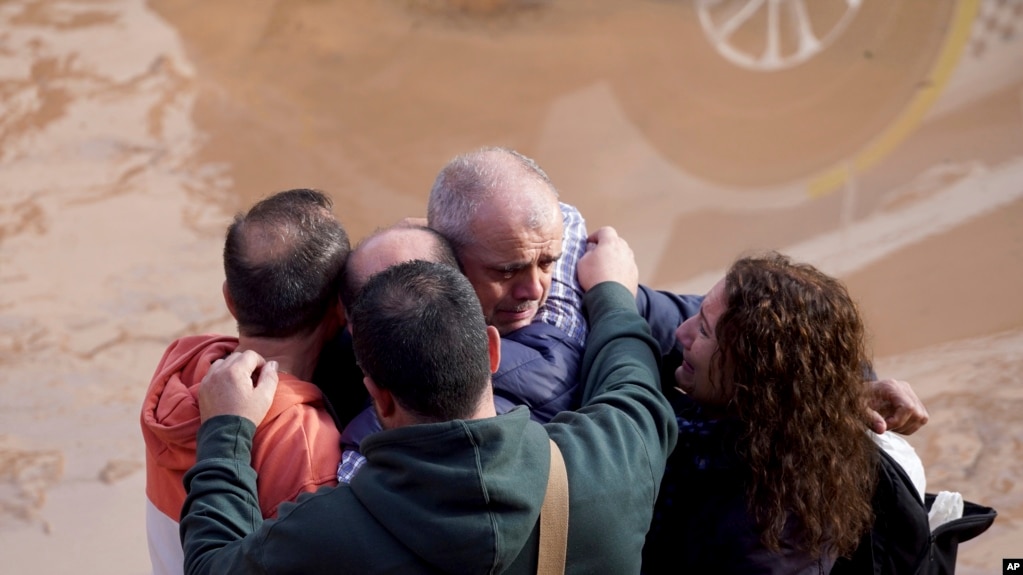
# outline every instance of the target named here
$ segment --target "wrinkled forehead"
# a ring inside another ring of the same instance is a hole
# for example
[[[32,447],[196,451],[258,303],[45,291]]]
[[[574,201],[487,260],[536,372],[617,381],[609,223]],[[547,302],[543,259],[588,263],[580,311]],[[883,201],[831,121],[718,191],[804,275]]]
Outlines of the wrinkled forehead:
[[[491,226],[503,225],[514,231],[521,230],[542,230],[550,227],[562,227],[562,217],[557,196],[546,183],[532,176],[520,174],[514,177],[509,177],[499,183],[495,183],[485,199],[472,216],[474,227],[480,228]]]
[[[557,244],[555,249],[559,251],[564,231],[562,216],[556,199],[549,200],[523,197],[521,201],[498,199],[483,206],[477,211],[469,226],[474,244],[498,245],[503,244],[531,246],[535,247],[544,244]]]

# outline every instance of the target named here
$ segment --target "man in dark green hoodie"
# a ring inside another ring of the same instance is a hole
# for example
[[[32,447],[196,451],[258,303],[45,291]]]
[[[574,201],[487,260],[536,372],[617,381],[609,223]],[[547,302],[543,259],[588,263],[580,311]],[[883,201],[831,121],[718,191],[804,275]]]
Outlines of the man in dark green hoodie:
[[[276,366],[251,352],[235,354],[214,365],[200,389],[201,428],[198,436],[197,463],[184,478],[188,494],[180,522],[187,573],[536,573],[539,542],[539,515],[547,488],[552,439],[564,458],[569,486],[566,573],[639,573],[643,543],[666,458],[674,446],[677,424],[670,407],[659,391],[658,347],[636,309],[637,272],[631,249],[611,228],[593,233],[588,253],[580,260],[578,272],[590,325],[583,365],[583,405],[578,411],[561,413],[545,426],[532,421],[524,407],[496,416],[490,377],[501,357],[497,329],[487,326],[473,288],[456,269],[422,261],[400,264],[372,278],[360,295],[351,318],[357,356],[384,430],[369,437],[361,445],[367,462],[349,485],[320,491],[281,508],[278,519],[264,522],[255,507],[255,473],[249,465],[252,432],[266,411],[276,383]]]

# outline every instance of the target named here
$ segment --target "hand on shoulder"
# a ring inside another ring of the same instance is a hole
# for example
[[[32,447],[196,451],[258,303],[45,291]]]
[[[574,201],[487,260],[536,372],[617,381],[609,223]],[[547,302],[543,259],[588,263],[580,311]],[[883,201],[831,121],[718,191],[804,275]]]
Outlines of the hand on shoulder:
[[[627,241],[620,237],[613,227],[602,227],[588,237],[587,250],[578,263],[577,272],[580,286],[587,291],[597,284],[607,281],[615,281],[625,286],[635,297],[638,287],[638,270],[633,252]]]
[[[928,422],[929,415],[924,405],[906,381],[890,379],[869,382],[869,409],[870,427],[876,432],[892,431],[905,435],[913,434]]]
[[[238,415],[248,419],[258,426],[262,421],[271,406],[278,382],[277,361],[268,362],[256,352],[248,350],[243,352],[235,352],[213,363],[199,386],[199,397],[200,418],[202,422],[217,415]]]

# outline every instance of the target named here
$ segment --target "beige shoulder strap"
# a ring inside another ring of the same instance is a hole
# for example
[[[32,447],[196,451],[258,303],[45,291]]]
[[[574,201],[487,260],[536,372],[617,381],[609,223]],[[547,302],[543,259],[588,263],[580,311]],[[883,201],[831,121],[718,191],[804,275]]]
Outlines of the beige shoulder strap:
[[[562,575],[565,571],[569,514],[569,488],[567,474],[563,457],[556,443],[550,439],[551,459],[547,490],[542,506],[540,517],[540,542],[537,575]]]

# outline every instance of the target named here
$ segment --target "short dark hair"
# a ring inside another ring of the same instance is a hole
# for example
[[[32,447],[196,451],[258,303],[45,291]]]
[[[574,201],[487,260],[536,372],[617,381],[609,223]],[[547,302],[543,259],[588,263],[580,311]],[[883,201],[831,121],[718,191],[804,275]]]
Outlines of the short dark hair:
[[[490,385],[490,373],[487,328],[477,296],[468,280],[458,270],[447,265],[421,261],[412,261],[393,266],[373,276],[366,284],[355,302],[352,319],[354,347],[359,365],[378,387],[390,391],[400,405],[424,422],[436,422],[470,418],[475,411],[485,388]]]
[[[371,240],[400,227],[405,229],[419,231],[425,234],[433,243],[431,247],[429,261],[448,265],[458,269],[459,264],[452,246],[445,237],[432,228],[416,225],[404,225],[381,229],[362,239],[349,255],[352,256]],[[346,310],[351,310],[356,298],[366,282],[370,278],[362,278],[353,272],[351,267],[356,258],[350,257],[346,260],[343,270],[340,288],[340,299]]]
[[[245,336],[281,338],[312,330],[320,323],[337,296],[342,266],[350,250],[349,238],[342,226],[333,215],[331,198],[319,191],[308,189],[293,189],[274,194],[258,202],[246,213],[239,213],[227,230],[224,252],[224,265],[228,291],[234,302],[239,332]]]

